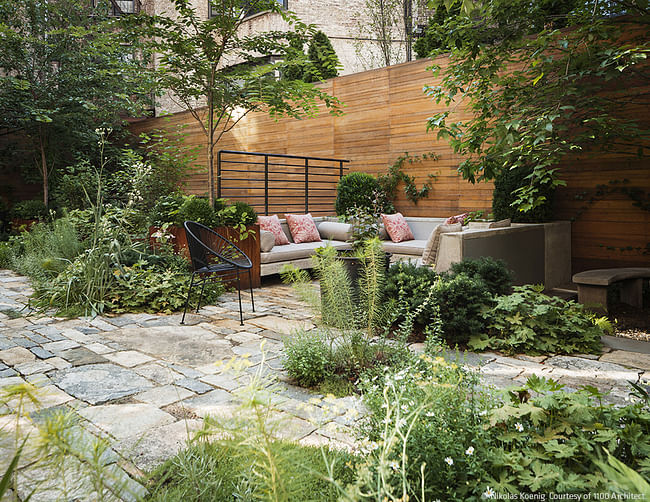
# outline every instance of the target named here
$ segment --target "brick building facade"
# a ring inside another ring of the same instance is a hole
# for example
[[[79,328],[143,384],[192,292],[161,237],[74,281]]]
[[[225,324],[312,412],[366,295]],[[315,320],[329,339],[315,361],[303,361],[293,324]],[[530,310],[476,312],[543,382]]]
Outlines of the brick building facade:
[[[278,0],[284,8],[294,12],[302,22],[314,25],[328,36],[336,52],[341,64],[340,76],[385,66],[386,63],[372,30],[366,0]],[[272,30],[283,31],[290,28],[278,13],[261,12],[251,15],[242,26],[245,34]],[[402,15],[402,22],[394,28],[391,38],[399,41],[393,42],[391,64],[407,61],[406,39]],[[143,10],[160,15],[168,15],[173,9],[169,0],[143,0]],[[156,106],[156,115],[165,112],[172,113],[182,110],[169,96],[158,99]],[[425,24],[426,12],[418,8],[418,0],[409,0],[412,11],[412,26]],[[209,0],[193,0],[194,6],[201,17],[207,18],[209,14]]]

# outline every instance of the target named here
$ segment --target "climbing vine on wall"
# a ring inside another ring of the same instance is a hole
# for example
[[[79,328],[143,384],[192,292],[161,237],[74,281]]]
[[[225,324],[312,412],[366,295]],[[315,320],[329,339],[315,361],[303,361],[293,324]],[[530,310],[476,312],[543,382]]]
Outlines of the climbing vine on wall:
[[[420,200],[428,196],[432,187],[432,183],[438,176],[431,173],[427,175],[428,179],[419,190],[415,182],[415,177],[408,175],[404,170],[405,163],[412,164],[426,160],[438,160],[438,155],[432,152],[416,155],[410,155],[407,151],[403,155],[399,156],[393,164],[388,169],[388,173],[383,175],[378,175],[378,180],[389,200],[394,200],[397,195],[397,189],[400,183],[404,183],[404,191],[408,200],[416,204]]]

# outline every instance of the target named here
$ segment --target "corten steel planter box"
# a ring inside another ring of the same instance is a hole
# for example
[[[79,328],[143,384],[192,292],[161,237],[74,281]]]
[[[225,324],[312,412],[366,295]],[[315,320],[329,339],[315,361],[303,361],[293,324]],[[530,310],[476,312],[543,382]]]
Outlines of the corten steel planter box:
[[[10,221],[10,226],[12,231],[15,232],[22,231],[22,229],[30,231],[29,230],[40,220],[36,219],[12,218]]]
[[[261,286],[260,273],[260,244],[259,240],[260,230],[258,223],[246,227],[250,234],[246,239],[240,241],[240,234],[238,230],[230,227],[219,227],[212,229],[216,232],[232,242],[248,256],[252,263],[251,275],[252,287],[257,288]],[[184,227],[171,226],[166,229],[167,233],[173,236],[171,243],[175,252],[184,256],[188,261],[190,260],[186,234]],[[154,249],[159,245],[157,239],[152,235],[161,229],[157,227],[149,227],[149,243]],[[241,284],[242,288],[249,288],[248,276],[248,272],[244,271],[240,275]],[[226,281],[227,286],[236,286],[236,279],[231,281]]]

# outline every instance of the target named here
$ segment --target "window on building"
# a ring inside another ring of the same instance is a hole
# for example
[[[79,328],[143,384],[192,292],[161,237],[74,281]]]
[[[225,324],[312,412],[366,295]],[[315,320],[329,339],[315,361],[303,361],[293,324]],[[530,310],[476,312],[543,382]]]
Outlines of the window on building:
[[[139,0],[109,0],[108,2],[104,2],[100,0],[93,0],[94,7],[97,7],[101,4],[108,4],[109,11],[109,15],[114,16],[122,16],[122,15],[138,13],[140,10],[141,5]]]
[[[249,4],[251,2],[245,1],[243,3],[246,10],[246,17],[249,17],[258,13],[266,11],[265,9],[257,7],[246,7],[246,4]],[[214,17],[216,14],[213,9],[213,5],[212,1],[208,0],[208,7],[209,7],[208,11],[210,17]],[[288,9],[288,0],[274,0],[284,9]]]

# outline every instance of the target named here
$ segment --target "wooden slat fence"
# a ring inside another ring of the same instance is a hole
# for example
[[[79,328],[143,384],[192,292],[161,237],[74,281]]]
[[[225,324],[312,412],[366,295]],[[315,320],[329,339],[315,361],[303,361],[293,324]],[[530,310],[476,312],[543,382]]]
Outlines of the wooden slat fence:
[[[350,160],[350,171],[362,171],[376,175],[387,171],[388,166],[406,152],[412,155],[434,152],[438,159],[405,165],[405,171],[414,177],[418,186],[427,181],[429,173],[436,176],[430,195],[416,205],[408,201],[401,191],[395,204],[399,211],[412,216],[444,217],[467,211],[491,210],[492,183],[470,184],[458,175],[456,169],[462,159],[454,153],[447,142],[426,131],[426,119],[444,108],[426,97],[423,92],[424,85],[437,85],[440,79],[426,69],[433,63],[430,59],[412,62],[332,79],[322,84],[324,90],[337,97],[345,104],[345,115],[334,117],[323,111],[317,117],[300,120],[286,119],[274,120],[264,113],[250,114],[222,139],[217,149],[235,150],[333,158]],[[636,160],[614,156],[594,156],[574,159],[563,166],[564,177],[569,185],[557,194],[557,216],[562,219],[571,219],[580,215],[573,225],[573,267],[575,272],[597,266],[650,265],[650,256],[636,249],[623,251],[608,248],[643,247],[650,241],[650,213],[633,206],[626,196],[617,194],[589,205],[583,212],[583,203],[574,197],[585,191],[593,191],[597,185],[615,179],[628,179],[630,185],[650,194],[650,168],[647,155]],[[205,137],[189,114],[180,113],[168,118],[156,118],[132,124],[133,133],[185,124],[188,146],[205,146]],[[199,172],[186,181],[189,193],[202,194],[207,193],[207,175]],[[470,118],[462,103],[458,103],[450,118]],[[276,206],[273,210],[279,213],[292,212],[296,206],[286,207]],[[649,121],[647,110],[629,110]],[[203,149],[198,158],[199,165],[207,165]],[[434,62],[444,67],[449,62],[442,56]],[[649,91],[631,88],[628,93]]]

